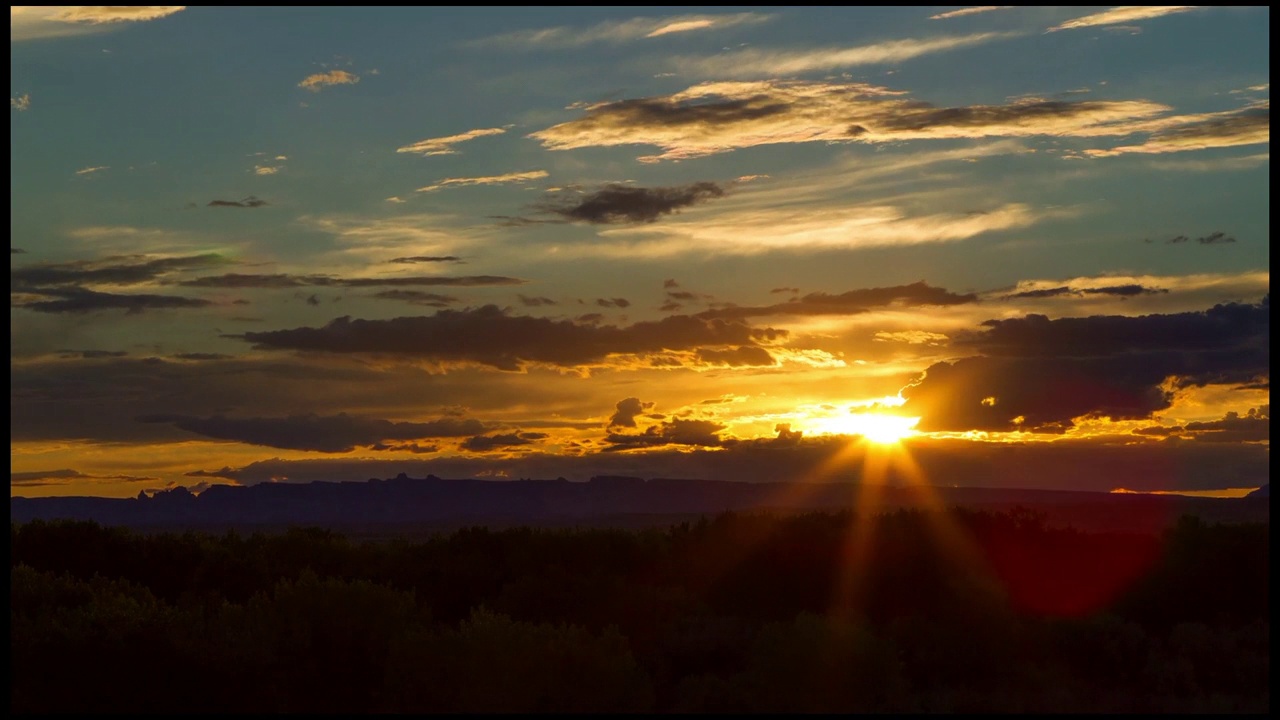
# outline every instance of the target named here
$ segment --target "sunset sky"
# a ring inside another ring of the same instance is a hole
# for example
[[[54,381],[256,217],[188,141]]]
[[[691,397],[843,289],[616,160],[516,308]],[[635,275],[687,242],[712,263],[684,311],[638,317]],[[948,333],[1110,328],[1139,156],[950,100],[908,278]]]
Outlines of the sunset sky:
[[[859,465],[832,463],[861,436],[895,441],[928,483],[1053,489],[1240,492],[1266,483],[1269,454],[1269,12],[1267,7],[573,9],[75,7],[11,9],[11,495],[133,495],[166,487],[412,476],[585,479],[598,474],[764,481],[856,479]]]

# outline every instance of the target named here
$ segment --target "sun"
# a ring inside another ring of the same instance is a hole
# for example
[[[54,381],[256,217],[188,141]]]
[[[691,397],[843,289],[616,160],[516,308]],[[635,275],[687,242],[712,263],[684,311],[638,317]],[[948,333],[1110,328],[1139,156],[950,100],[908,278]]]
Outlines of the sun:
[[[921,418],[877,413],[852,413],[844,415],[811,419],[807,424],[813,431],[820,433],[859,435],[871,442],[880,445],[893,445],[919,433],[913,429]]]

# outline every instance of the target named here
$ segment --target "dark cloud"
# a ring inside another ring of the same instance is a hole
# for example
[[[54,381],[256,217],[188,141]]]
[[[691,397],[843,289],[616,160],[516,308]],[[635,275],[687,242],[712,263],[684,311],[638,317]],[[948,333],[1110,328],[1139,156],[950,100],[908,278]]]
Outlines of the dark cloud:
[[[45,313],[84,313],[123,308],[129,314],[137,314],[149,309],[199,308],[214,304],[207,300],[175,296],[148,294],[113,294],[72,287],[30,289],[30,293],[59,298],[54,300],[30,300],[13,304],[14,307]]]
[[[704,348],[697,350],[698,361],[711,365],[723,365],[733,367],[758,366],[776,366],[776,360],[763,348],[756,346],[743,346],[724,350],[708,349]]]
[[[503,309],[490,305],[475,309],[438,311],[435,315],[378,320],[339,318],[318,329],[309,327],[261,332],[247,332],[240,336],[260,349],[320,351],[324,352],[389,354],[436,361],[472,362],[505,370],[518,370],[528,363],[573,366],[602,361],[611,354],[645,354],[705,347],[757,345],[758,341],[785,337],[786,331],[769,328],[753,328],[739,322],[676,315],[626,326],[584,324],[576,321],[510,315]]]
[[[654,406],[654,402],[641,402],[636,396],[620,400],[615,406],[615,413],[608,419],[607,428],[620,427],[638,427],[635,418]]]
[[[224,207],[247,208],[256,208],[268,205],[268,203],[251,195],[241,200],[237,201],[220,200],[216,199],[211,201],[206,205],[209,207]]]
[[[452,296],[415,290],[394,289],[378,292],[372,296],[381,299],[397,300],[419,305],[434,307],[445,307],[458,301],[458,298]]]
[[[157,482],[160,478],[140,476],[120,475],[101,475],[89,474],[70,469],[58,469],[46,471],[32,471],[11,473],[11,486],[31,487],[65,485],[75,482],[104,480],[114,482]]]
[[[24,249],[15,247],[11,247],[11,254],[25,254],[27,251]]]
[[[320,301],[317,295],[313,294],[305,298],[305,302],[309,305],[316,306],[320,304]]]
[[[610,299],[606,298],[598,298],[595,302],[598,306],[605,307],[610,307],[625,308],[630,306],[630,301],[624,298],[614,298]]]
[[[1150,426],[1133,430],[1134,434],[1161,437],[1172,437],[1203,442],[1237,443],[1242,442],[1269,442],[1269,404],[1249,409],[1244,416],[1234,411],[1228,412],[1221,420],[1190,422],[1183,426]]]
[[[956,294],[941,288],[931,286],[922,281],[906,285],[852,290],[836,295],[820,292],[810,293],[796,300],[767,306],[729,306],[716,308],[697,313],[696,318],[726,318],[739,319],[758,316],[795,315],[857,314],[873,308],[895,305],[904,306],[946,306],[977,302],[977,294]]]
[[[340,413],[333,416],[310,414],[281,417],[257,417],[231,418],[220,415],[206,418],[172,414],[140,415],[137,420],[144,423],[169,423],[183,430],[208,437],[270,447],[333,453],[349,452],[359,446],[370,446],[390,440],[413,440],[431,437],[459,437],[484,432],[484,424],[474,419],[446,418],[425,422],[392,422],[384,419],[361,417]]]
[[[613,446],[605,451],[672,444],[696,446],[715,447],[722,445],[723,440],[717,435],[728,426],[709,420],[694,420],[677,418],[648,428],[643,433],[635,434],[609,433],[604,440]]]
[[[1236,239],[1220,231],[1216,231],[1207,236],[1196,238],[1197,243],[1204,245],[1236,243]]]
[[[665,279],[663,285],[664,289],[669,289],[679,287],[679,285],[677,281],[673,279]]]
[[[206,276],[177,283],[182,286],[212,288],[288,288],[309,286],[362,287],[463,286],[513,285],[524,284],[525,280],[501,276],[425,276],[370,278],[342,278],[324,275],[254,274],[237,274],[233,273],[216,276]]]
[[[640,452],[592,452],[580,455],[535,452],[513,457],[442,457],[425,460],[367,460],[340,458],[297,460],[268,459],[237,468],[207,471],[198,477],[219,477],[251,485],[285,477],[292,483],[391,477],[403,472],[413,477],[467,478],[498,471],[509,477],[553,478],[559,476],[583,482],[596,475],[699,478],[712,481],[777,482],[795,478],[825,480],[857,480],[862,459],[850,456],[847,436],[791,437],[779,431],[781,437],[722,443],[717,447],[656,447]],[[1138,491],[1203,490],[1262,486],[1271,474],[1268,448],[1258,444],[1144,442],[1141,437],[1125,436],[1114,442],[1065,439],[1050,443],[1007,444],[959,439],[918,439],[910,442],[911,455],[919,473],[897,479],[904,483],[926,482],[964,487],[1071,490],[1108,492],[1120,486]],[[780,490],[794,495],[795,485],[786,485]]]
[[[128,355],[127,351],[86,350],[71,350],[65,349],[58,351],[59,357],[66,359],[78,358],[81,359],[96,359],[122,357]]]
[[[462,260],[456,256],[408,256],[391,259],[389,262],[403,264],[430,263],[447,263],[451,262],[456,263]]]
[[[986,355],[1027,356],[1085,357],[1158,350],[1171,350],[1183,352],[1202,351],[1207,352],[1242,346],[1266,350],[1269,333],[1269,295],[1256,305],[1235,303],[1221,304],[1207,310],[1174,314],[1135,316],[1098,316],[1051,319],[1043,315],[1033,314],[1020,318],[984,321],[985,331],[960,338],[959,343],[971,345]]]
[[[528,445],[537,440],[547,437],[546,433],[512,433],[508,434],[497,434],[490,436],[481,435],[469,438],[460,444],[461,449],[471,452],[486,452],[498,449]]]
[[[370,446],[370,450],[381,451],[397,451],[408,452],[416,454],[429,454],[438,452],[440,448],[436,445],[426,445],[418,443],[406,443],[390,444],[378,443]]]
[[[47,286],[96,284],[129,285],[150,282],[170,273],[186,271],[217,265],[225,264],[229,261],[217,254],[207,253],[198,255],[147,259],[143,256],[130,256],[106,258],[102,260],[28,265],[11,269],[11,285],[14,290],[34,290]]]
[[[230,359],[234,356],[218,353],[191,352],[189,353],[179,353],[171,356],[176,359],[191,361],[209,361]]]
[[[918,430],[1024,430],[1058,433],[1072,426],[1074,419],[1085,416],[1140,420],[1171,406],[1172,392],[1166,381],[1172,378],[1174,387],[1220,383],[1236,384],[1269,377],[1269,296],[1258,305],[1226,304],[1201,312],[1131,317],[1119,316],[1050,319],[1041,315],[982,323],[988,330],[958,340],[984,354],[953,362],[939,362],[929,367],[920,379],[902,390],[904,414],[921,416]]]
[[[517,297],[524,306],[531,307],[554,305],[558,304],[555,300],[544,297],[527,296],[520,293]]]
[[[1006,295],[1004,299],[1016,299],[1020,298],[1035,299],[1064,296],[1081,297],[1100,295],[1109,295],[1124,298],[1141,295],[1160,294],[1168,294],[1168,290],[1164,288],[1151,288],[1136,283],[1094,288],[1079,288],[1064,286],[1023,291]]]
[[[669,215],[711,199],[723,197],[726,192],[714,182],[704,181],[681,186],[645,188],[618,184],[610,184],[594,192],[574,198],[553,197],[535,205],[535,210],[556,215],[567,221],[602,224],[650,223],[665,215]]]
[[[769,292],[772,294],[779,294],[784,293],[797,294],[800,292],[800,288],[790,287],[778,287],[770,290]]]

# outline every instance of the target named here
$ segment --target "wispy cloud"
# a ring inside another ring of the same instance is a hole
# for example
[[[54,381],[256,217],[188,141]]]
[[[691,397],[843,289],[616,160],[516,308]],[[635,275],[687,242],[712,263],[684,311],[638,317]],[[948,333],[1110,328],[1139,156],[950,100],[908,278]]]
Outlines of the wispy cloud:
[[[708,82],[671,95],[609,102],[587,106],[584,116],[528,135],[552,150],[637,144],[657,146],[664,152],[639,158],[649,162],[697,157],[760,145],[808,142],[854,142],[873,143],[919,139],[1050,136],[1054,137],[1122,135],[1185,123],[1185,119],[1150,119],[1171,110],[1167,106],[1144,100],[1116,101],[1072,101],[1025,98],[1007,104],[942,107],[902,97],[904,93],[867,84],[794,81]]]
[[[29,40],[95,32],[123,26],[129,23],[160,19],[184,10],[186,6],[11,6],[11,41]]]
[[[936,20],[947,19],[1000,10],[1010,9],[1016,6],[974,6],[957,10],[945,12],[933,15],[929,19]]]
[[[1151,162],[1151,167],[1160,170],[1203,172],[1245,170],[1262,166],[1269,163],[1269,152],[1240,157],[1211,159],[1207,160],[1182,159],[1159,160]]]
[[[418,188],[415,192],[431,192],[447,187],[462,186],[506,184],[546,178],[549,174],[543,170],[532,170],[534,171],[516,172],[494,176],[454,178],[448,178],[431,185]]]
[[[328,86],[359,83],[360,77],[344,70],[332,70],[327,72],[313,74],[303,79],[297,86],[312,92],[318,92]]]
[[[482,137],[502,134],[507,131],[503,128],[481,128],[454,135],[427,139],[398,148],[396,153],[420,153],[425,156],[457,154],[454,145]]]
[[[186,6],[70,6],[60,8],[53,18],[63,22],[80,22],[92,24],[145,21],[162,18],[184,10]]]
[[[693,253],[746,255],[777,251],[796,252],[959,241],[988,232],[1029,227],[1045,219],[1070,214],[1064,210],[1035,210],[1026,204],[1011,203],[981,214],[939,212],[913,216],[899,208],[887,206],[834,207],[815,214],[809,207],[801,209],[778,207],[755,210],[745,209],[690,221],[676,220],[652,226],[641,225],[602,231],[601,235],[616,242],[595,244],[576,249],[581,254],[623,257],[672,257]]]
[[[1199,6],[1119,6],[1103,12],[1092,14],[1069,20],[1051,28],[1047,32],[1127,23],[1195,10]]]
[[[1193,120],[1153,134],[1143,143],[1106,149],[1086,149],[1086,154],[1095,157],[1114,156],[1128,153],[1161,154],[1213,148],[1263,144],[1269,144],[1269,107],[1264,106],[1198,116]]]
[[[739,78],[752,77],[775,77],[858,66],[899,62],[930,54],[968,47],[1017,36],[1022,33],[988,32],[959,36],[922,39],[907,39],[887,41],[869,45],[845,48],[827,48],[799,51],[749,49],[707,57],[678,57],[672,61],[682,73],[719,77]]]
[[[565,48],[601,43],[621,43],[688,32],[721,29],[735,26],[759,24],[773,19],[775,15],[753,12],[717,15],[688,15],[664,17],[641,17],[623,21],[604,22],[585,28],[577,28],[565,26],[507,33],[471,41],[468,45],[479,47],[498,47],[506,49]]]
[[[20,111],[26,111],[30,109],[31,102],[29,93],[27,93],[17,97],[11,97],[11,108]]]
[[[75,174],[79,176],[85,176],[109,169],[109,166],[94,166],[88,167],[76,171]]]

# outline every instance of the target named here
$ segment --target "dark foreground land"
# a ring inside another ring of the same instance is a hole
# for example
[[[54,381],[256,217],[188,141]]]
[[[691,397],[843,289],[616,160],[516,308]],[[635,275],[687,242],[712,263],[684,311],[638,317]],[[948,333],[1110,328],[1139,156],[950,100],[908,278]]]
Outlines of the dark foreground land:
[[[80,521],[35,521],[11,524],[11,711],[16,712],[289,712],[900,711],[1269,712],[1269,522],[1212,523],[1190,516],[1152,532],[1084,531],[1047,524],[1042,513],[900,510],[868,518],[845,513],[731,514],[660,529],[464,529],[419,540],[357,542],[327,530],[301,529],[269,534],[142,533]]]

